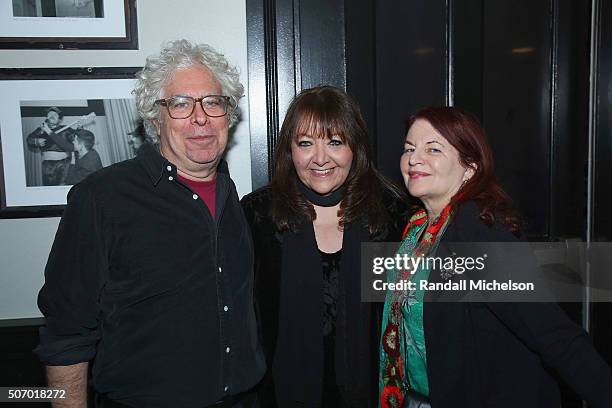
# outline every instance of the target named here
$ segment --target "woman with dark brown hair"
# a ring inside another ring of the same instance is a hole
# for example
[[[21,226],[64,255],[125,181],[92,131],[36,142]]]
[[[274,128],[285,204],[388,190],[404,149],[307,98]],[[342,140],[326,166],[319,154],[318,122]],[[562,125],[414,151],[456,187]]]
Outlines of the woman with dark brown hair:
[[[392,270],[388,279],[393,282],[404,278],[416,284],[413,290],[388,292],[384,308],[380,354],[380,407],[476,408],[485,407],[508,408],[557,408],[561,406],[559,387],[550,372],[551,368],[594,407],[612,407],[612,371],[592,347],[585,332],[570,321],[555,303],[520,303],[515,301],[459,302],[439,301],[439,293],[427,291],[419,282],[440,283],[474,279],[471,271],[437,268],[428,262],[422,262],[410,271]],[[481,243],[497,243],[496,251],[484,255],[483,276],[496,273],[510,262],[527,272],[538,270],[529,254],[512,245],[521,235],[521,224],[512,209],[510,199],[496,181],[491,150],[481,126],[473,116],[454,107],[426,108],[410,118],[400,166],[408,192],[423,203],[410,217],[398,254],[413,258],[428,257],[443,259],[459,255],[451,251],[459,243],[469,243],[469,250],[478,255]]]
[[[242,203],[251,228],[255,245],[255,295],[262,343],[267,356],[268,372],[259,389],[260,401],[263,407],[370,407],[376,405],[376,364],[379,322],[372,304],[360,302],[360,244],[372,240],[398,240],[400,236],[401,212],[407,207],[401,191],[377,172],[373,166],[366,126],[356,103],[343,91],[335,87],[323,86],[302,91],[290,105],[283,124],[275,153],[274,172],[271,184],[244,197]]]

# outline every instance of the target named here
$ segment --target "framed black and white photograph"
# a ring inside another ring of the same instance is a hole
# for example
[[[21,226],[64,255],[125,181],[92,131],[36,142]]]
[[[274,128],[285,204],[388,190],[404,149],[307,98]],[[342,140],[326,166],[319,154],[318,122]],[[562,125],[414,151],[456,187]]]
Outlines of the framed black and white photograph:
[[[101,0],[12,0],[13,14],[14,17],[54,17],[103,18],[104,16],[104,2]]]
[[[0,48],[11,49],[27,49],[31,48],[48,49],[138,49],[138,43],[136,9],[136,0],[2,0],[0,4]]]
[[[0,218],[53,216],[61,214],[66,202],[66,195],[71,187],[99,169],[135,157],[142,143],[146,143],[144,130],[131,93],[137,68],[97,68],[94,70],[54,69],[52,75],[45,69],[18,70],[0,69],[0,94],[4,95],[0,103]]]

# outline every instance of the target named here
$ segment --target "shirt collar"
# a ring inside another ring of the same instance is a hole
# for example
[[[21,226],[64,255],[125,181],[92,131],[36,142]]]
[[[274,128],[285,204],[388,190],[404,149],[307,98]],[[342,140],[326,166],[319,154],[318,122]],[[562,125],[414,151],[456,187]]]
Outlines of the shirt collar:
[[[171,177],[175,178],[177,174],[177,170],[176,166],[161,155],[157,146],[155,149],[148,149],[141,154],[137,158],[141,163],[145,169],[153,185],[156,186],[163,177]],[[217,168],[217,173],[229,175],[229,172],[227,162],[223,159],[221,159]]]

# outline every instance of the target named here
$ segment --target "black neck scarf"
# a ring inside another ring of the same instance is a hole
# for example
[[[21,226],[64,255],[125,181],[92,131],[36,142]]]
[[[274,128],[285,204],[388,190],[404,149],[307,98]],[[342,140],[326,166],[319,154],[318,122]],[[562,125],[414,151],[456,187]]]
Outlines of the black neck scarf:
[[[295,183],[298,188],[304,195],[308,201],[314,205],[322,207],[332,207],[336,205],[342,201],[345,192],[345,188],[341,187],[327,195],[321,195],[317,193],[305,185],[299,178],[300,177],[295,177]]]

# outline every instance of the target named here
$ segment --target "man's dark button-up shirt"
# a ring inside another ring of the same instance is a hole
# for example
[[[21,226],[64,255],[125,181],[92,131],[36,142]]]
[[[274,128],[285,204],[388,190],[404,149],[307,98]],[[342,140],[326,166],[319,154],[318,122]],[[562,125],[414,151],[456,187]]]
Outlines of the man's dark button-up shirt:
[[[39,295],[39,307],[47,319],[47,326],[41,329],[40,345],[35,351],[46,365],[69,365],[94,359],[93,384],[98,392],[107,394],[108,398],[139,407],[203,407],[230,395],[247,390],[256,384],[266,368],[258,340],[253,304],[253,245],[234,185],[223,161],[217,173],[216,216],[214,220],[204,202],[177,179],[175,166],[151,149],[134,159],[105,168],[73,187],[51,251],[45,272],[46,281]]]

